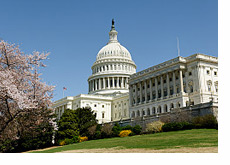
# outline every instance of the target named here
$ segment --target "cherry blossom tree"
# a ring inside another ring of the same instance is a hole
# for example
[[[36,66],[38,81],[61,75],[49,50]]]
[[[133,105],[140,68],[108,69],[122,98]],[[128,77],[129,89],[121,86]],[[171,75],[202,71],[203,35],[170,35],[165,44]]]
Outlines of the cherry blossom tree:
[[[0,140],[5,140],[3,139],[9,138],[13,140],[20,138],[21,132],[28,130],[28,131],[36,125],[45,121],[52,122],[50,116],[52,113],[52,109],[50,109],[52,94],[54,87],[47,84],[41,80],[39,70],[40,68],[45,67],[44,60],[46,60],[49,53],[44,53],[34,52],[31,54],[25,54],[18,48],[20,47],[8,43],[2,40],[0,43]]]

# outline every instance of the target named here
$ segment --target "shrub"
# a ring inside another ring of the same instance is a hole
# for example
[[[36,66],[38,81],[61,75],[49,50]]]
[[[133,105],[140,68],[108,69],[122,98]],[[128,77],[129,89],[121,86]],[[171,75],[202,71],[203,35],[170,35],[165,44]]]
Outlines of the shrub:
[[[113,136],[117,137],[115,136],[119,136],[119,132],[120,133],[122,129],[120,125],[117,123],[113,126],[112,130],[113,134]]]
[[[93,139],[100,139],[101,137],[101,131],[96,131],[94,135]]]
[[[154,122],[153,122],[146,124],[146,130],[147,132],[151,132],[155,133],[160,132],[162,131],[162,127],[164,124],[164,123],[160,121],[156,121]]]
[[[83,137],[79,137],[80,141],[79,139],[79,142],[87,141],[88,139],[89,138],[85,136]]]
[[[122,126],[122,130],[133,130],[132,126],[128,125],[127,125],[123,127]]]
[[[142,128],[140,125],[135,125],[132,130],[134,134],[139,135],[141,134]]]
[[[99,139],[102,137],[102,131],[101,133],[102,126],[98,124],[93,126],[92,126],[88,128],[88,134],[87,132],[88,139],[92,140]],[[104,136],[106,136],[105,133],[104,134],[103,132]]]
[[[97,125],[94,125],[88,128],[88,134],[92,136],[95,134]]]
[[[74,143],[78,143],[80,141],[80,137],[79,136],[75,136],[72,138],[73,142]]]
[[[107,123],[108,124],[104,124],[101,129],[101,137],[104,138],[108,138],[112,136],[113,131],[112,130],[113,126],[111,124]]]
[[[172,131],[182,130],[191,129],[193,128],[193,125],[191,123],[185,122],[174,122],[170,123],[167,123],[162,126],[162,130],[165,132]]]
[[[65,145],[65,140],[63,140],[59,142],[60,147],[61,146]]]
[[[74,143],[74,140],[73,139],[69,139],[67,138],[63,141],[65,141],[65,145],[72,144]]]
[[[128,135],[132,133],[132,131],[130,130],[124,130],[120,132],[119,135],[121,137],[125,137],[130,136]]]
[[[195,127],[196,128],[211,128],[218,129],[218,123],[214,115],[208,114],[210,115],[200,116],[193,118],[192,123]]]

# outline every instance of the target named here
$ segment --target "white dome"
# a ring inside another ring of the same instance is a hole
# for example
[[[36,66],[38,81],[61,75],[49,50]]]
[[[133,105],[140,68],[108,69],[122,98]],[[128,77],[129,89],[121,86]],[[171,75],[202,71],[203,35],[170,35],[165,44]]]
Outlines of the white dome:
[[[113,43],[112,41],[111,43],[109,43],[100,50],[97,55],[97,60],[111,58],[125,58],[131,60],[131,56],[128,50],[118,42]]]
[[[130,52],[123,46],[118,42],[117,37],[118,32],[115,29],[114,25],[114,21],[112,21],[112,25],[111,29],[109,33],[109,42],[98,52],[96,60],[91,68],[92,70],[92,75],[88,78],[89,88],[89,94],[113,95],[130,92],[129,91],[129,86],[128,82],[130,75],[136,73],[136,66],[134,62],[132,60]]]

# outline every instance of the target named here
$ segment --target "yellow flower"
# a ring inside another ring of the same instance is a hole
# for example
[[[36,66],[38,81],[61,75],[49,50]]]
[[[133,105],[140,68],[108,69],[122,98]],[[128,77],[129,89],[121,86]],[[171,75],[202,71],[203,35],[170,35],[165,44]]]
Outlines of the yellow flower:
[[[119,135],[121,137],[125,137],[129,136],[130,132],[131,133],[133,132],[130,130],[124,130],[120,132]]]
[[[80,138],[79,142],[87,141],[88,139],[89,138],[85,136],[83,137],[78,137]]]

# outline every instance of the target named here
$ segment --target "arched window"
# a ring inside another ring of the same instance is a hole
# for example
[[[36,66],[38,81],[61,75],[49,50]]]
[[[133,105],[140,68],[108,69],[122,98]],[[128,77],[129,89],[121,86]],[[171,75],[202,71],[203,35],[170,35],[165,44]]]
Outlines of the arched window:
[[[164,106],[164,112],[168,112],[168,108],[166,104]]]
[[[142,116],[145,116],[145,110],[142,110]]]
[[[180,108],[180,102],[177,102],[177,108]]]
[[[155,114],[156,112],[155,108],[156,109],[154,106],[152,109],[152,114]]]
[[[172,102],[170,105],[171,110],[172,109],[174,108],[174,104]]]
[[[148,117],[150,114],[150,109],[148,107],[147,112]]]
[[[133,110],[132,114],[132,118],[136,117],[135,116],[135,112]]]
[[[158,113],[162,113],[161,106],[158,106]]]
[[[138,109],[137,114],[138,118],[140,115],[140,111]]]
[[[190,106],[189,105],[189,101],[186,101],[186,107]]]

